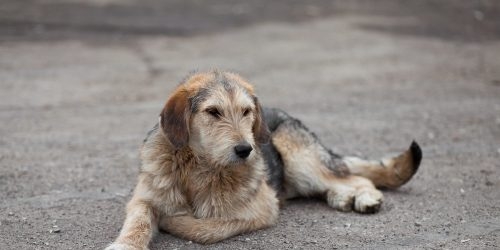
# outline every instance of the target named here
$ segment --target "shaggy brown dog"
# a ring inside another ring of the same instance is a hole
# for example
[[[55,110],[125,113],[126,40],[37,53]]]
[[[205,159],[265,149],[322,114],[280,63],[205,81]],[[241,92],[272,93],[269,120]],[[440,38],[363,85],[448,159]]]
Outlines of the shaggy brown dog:
[[[268,227],[275,224],[278,218],[279,200],[303,196],[323,196],[331,207],[344,211],[352,210],[363,213],[375,212],[380,208],[383,196],[375,187],[397,188],[409,180],[420,165],[421,153],[419,146],[414,142],[408,150],[399,156],[378,161],[368,161],[353,157],[342,157],[330,151],[298,120],[277,109],[262,109],[251,85],[234,73],[213,71],[193,74],[180,84],[169,99],[160,115],[159,124],[148,133],[141,150],[142,166],[132,200],[128,203],[126,220],[119,236],[108,249],[147,249],[154,232],[159,227],[167,232],[185,239],[201,243],[213,243],[241,233]]]

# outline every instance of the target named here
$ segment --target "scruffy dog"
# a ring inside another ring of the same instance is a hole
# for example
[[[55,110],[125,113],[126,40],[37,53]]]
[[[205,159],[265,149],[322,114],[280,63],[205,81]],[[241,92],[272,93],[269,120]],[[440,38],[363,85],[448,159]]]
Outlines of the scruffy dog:
[[[277,109],[262,109],[251,85],[235,73],[214,71],[191,74],[180,84],[168,100],[161,113],[159,123],[148,133],[141,150],[142,165],[133,196],[127,206],[126,219],[118,239],[106,249],[148,249],[148,244],[157,228],[182,238],[205,244],[217,242],[235,235],[272,226],[278,219],[279,201],[296,197],[324,197],[329,206],[342,211],[352,210],[362,213],[372,213],[379,210],[384,195],[375,187],[396,188],[407,182],[417,170],[422,156],[419,146],[414,141],[408,150],[396,157],[373,161],[369,161],[354,157],[343,157],[334,153],[321,144],[316,135],[308,130],[300,121]]]

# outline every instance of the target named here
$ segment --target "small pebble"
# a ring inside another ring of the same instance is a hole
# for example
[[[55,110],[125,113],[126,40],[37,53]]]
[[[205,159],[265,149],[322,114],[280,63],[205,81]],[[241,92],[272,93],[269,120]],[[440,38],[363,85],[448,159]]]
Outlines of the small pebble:
[[[465,239],[460,241],[462,242],[460,243],[464,243],[470,241],[470,239]]]
[[[346,223],[345,222],[344,227],[349,228],[350,228],[351,224],[350,223]]]
[[[422,226],[422,224],[420,222],[416,221],[415,221],[414,225],[418,227]]]
[[[484,13],[478,10],[475,10],[473,13],[473,14],[476,19],[476,20],[481,21],[484,19]]]
[[[15,214],[13,212],[9,212],[8,215],[9,216],[13,216]]]
[[[428,138],[432,140],[433,139],[435,138],[435,134],[431,132],[430,131],[427,135]]]
[[[59,233],[62,231],[58,228],[56,228],[49,231],[51,233]]]
[[[250,238],[245,238],[245,241],[250,241]]]

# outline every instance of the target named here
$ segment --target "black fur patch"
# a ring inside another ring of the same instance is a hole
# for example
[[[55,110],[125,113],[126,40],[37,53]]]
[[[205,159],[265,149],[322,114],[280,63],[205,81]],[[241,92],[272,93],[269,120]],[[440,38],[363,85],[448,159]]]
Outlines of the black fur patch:
[[[283,111],[279,109],[273,108],[263,108],[263,116],[266,123],[268,127],[270,132],[274,132],[277,128],[280,125],[285,121],[291,119],[291,117]]]
[[[412,154],[413,166],[414,171],[416,172],[418,169],[420,165],[422,158],[422,152],[420,147],[416,141],[413,141],[410,147],[410,150]]]
[[[268,184],[277,192],[281,191],[284,178],[284,165],[281,156],[272,143],[268,143],[266,144],[261,144],[260,147],[263,157],[267,167],[268,179]]]

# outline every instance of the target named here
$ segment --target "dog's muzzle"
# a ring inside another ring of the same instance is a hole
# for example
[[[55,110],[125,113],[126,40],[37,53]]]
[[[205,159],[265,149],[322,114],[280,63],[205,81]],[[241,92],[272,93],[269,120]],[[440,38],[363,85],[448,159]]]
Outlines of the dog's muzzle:
[[[250,154],[253,149],[251,145],[249,143],[245,142],[243,142],[234,147],[235,154],[239,157],[243,159],[246,159]]]

